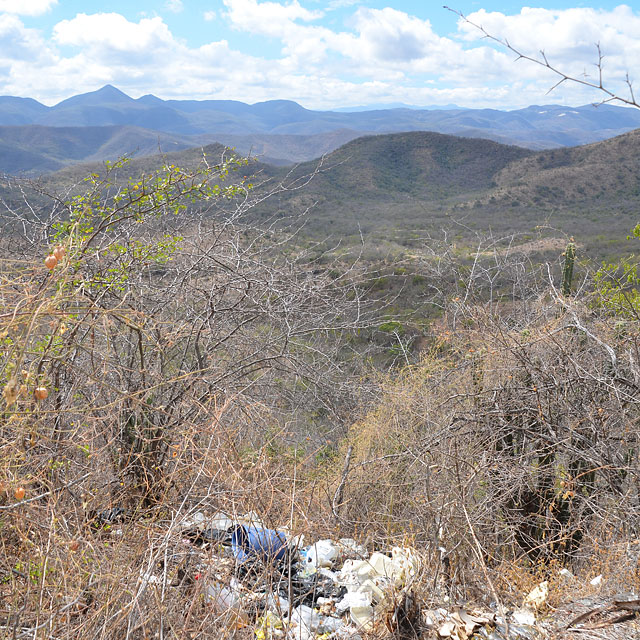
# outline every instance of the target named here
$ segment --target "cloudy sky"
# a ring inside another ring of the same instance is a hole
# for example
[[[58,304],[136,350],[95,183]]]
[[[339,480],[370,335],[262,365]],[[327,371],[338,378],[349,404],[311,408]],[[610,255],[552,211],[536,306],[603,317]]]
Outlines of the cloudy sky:
[[[534,104],[584,104],[600,99],[597,93],[568,83],[545,95],[556,80],[549,71],[527,62],[482,37],[482,33],[436,3],[423,0],[151,0],[0,0],[0,95],[30,96],[50,105],[75,94],[95,90],[109,82],[135,98],[151,92],[161,98],[236,99],[251,103],[276,98],[295,100],[307,108],[319,109],[378,104],[447,105],[512,109]],[[625,73],[640,80],[640,11],[628,5],[602,1],[597,4],[562,0],[525,5],[509,1],[449,0],[452,6],[493,35],[507,40],[525,54],[536,55],[542,48],[548,59],[569,73],[595,81],[597,56],[596,43],[600,43],[606,83],[616,92],[624,92]]]

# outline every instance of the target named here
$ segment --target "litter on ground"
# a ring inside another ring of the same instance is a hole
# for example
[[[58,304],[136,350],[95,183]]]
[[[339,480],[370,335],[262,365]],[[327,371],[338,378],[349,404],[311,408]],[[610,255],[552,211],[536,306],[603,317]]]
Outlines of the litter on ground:
[[[369,633],[385,632],[396,638],[440,638],[456,640],[543,640],[550,637],[548,628],[541,624],[541,617],[547,608],[549,585],[547,581],[540,583],[524,598],[522,605],[502,616],[494,610],[453,605],[447,596],[442,598],[443,606],[431,608],[418,603],[415,588],[423,570],[418,552],[405,546],[370,552],[353,539],[321,539],[305,546],[304,535],[292,536],[286,528],[274,529],[265,526],[253,512],[237,519],[218,512],[210,518],[199,512],[181,522],[181,537],[184,550],[176,564],[172,587],[196,585],[206,602],[230,628],[253,628],[256,640],[360,640]],[[593,628],[632,619],[640,610],[638,600],[620,602],[588,612],[572,621],[572,629]]]

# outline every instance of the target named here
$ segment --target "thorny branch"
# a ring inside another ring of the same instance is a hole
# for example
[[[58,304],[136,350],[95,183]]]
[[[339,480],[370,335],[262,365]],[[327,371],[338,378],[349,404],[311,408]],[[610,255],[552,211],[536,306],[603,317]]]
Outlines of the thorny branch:
[[[605,84],[603,76],[603,65],[604,55],[601,49],[600,43],[595,43],[598,60],[595,65],[598,73],[598,81],[594,82],[568,74],[550,62],[542,49],[539,58],[526,54],[510,43],[507,39],[503,39],[490,33],[481,25],[470,20],[460,11],[445,5],[444,8],[459,16],[464,22],[479,30],[484,37],[506,48],[517,56],[517,60],[523,59],[548,69],[560,79],[546,92],[548,94],[565,82],[571,82],[598,90],[606,95],[599,104],[604,104],[612,102],[616,102],[635,107],[640,108],[640,103],[637,102],[633,88],[632,81],[627,72],[625,80],[629,93],[628,97],[622,96],[612,90]]]

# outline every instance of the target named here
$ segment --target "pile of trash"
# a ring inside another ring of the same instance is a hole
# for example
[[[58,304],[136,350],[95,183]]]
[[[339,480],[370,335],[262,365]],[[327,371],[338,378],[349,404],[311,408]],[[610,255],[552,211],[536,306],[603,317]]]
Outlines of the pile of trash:
[[[543,637],[535,626],[533,610],[525,609],[515,612],[507,619],[492,611],[466,610],[462,608],[426,610],[419,606],[414,592],[421,570],[420,556],[411,548],[395,547],[386,552],[370,552],[350,537],[337,540],[323,539],[307,545],[303,535],[293,536],[285,529],[272,529],[265,526],[254,513],[233,520],[221,512],[208,519],[202,512],[180,523],[180,536],[187,549],[175,575],[173,585],[197,584],[207,601],[227,624],[236,628],[253,627],[256,640],[355,640],[370,632],[384,629],[402,638],[433,637],[461,640],[486,638],[492,640],[537,640]]]
[[[363,632],[372,630],[383,621],[388,625],[401,623],[392,619],[397,603],[406,599],[419,569],[419,560],[411,549],[396,547],[388,555],[378,552],[370,553],[353,539],[319,540],[307,546],[303,535],[293,536],[287,531],[267,528],[253,513],[233,520],[222,513],[207,519],[201,512],[193,517],[181,523],[182,535],[192,546],[208,550],[187,568],[183,567],[180,576],[182,580],[190,574],[201,583],[206,598],[216,610],[240,626],[254,625],[256,639],[289,638],[297,640],[356,638]]]

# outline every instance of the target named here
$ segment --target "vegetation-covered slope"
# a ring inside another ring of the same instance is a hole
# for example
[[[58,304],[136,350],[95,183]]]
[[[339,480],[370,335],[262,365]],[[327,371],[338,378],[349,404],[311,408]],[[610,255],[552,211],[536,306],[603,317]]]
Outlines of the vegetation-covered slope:
[[[522,241],[530,240],[544,226],[553,233],[581,236],[583,245],[592,255],[605,255],[617,251],[610,243],[620,243],[635,222],[640,201],[640,172],[638,132],[632,132],[613,139],[577,148],[533,152],[488,141],[425,133],[394,134],[356,139],[325,158],[320,171],[304,190],[281,194],[263,205],[266,210],[283,214],[292,208],[312,206],[310,227],[314,232],[342,235],[358,234],[360,230],[386,239],[395,238],[401,244],[446,229],[468,242],[476,231],[491,231],[499,235],[521,234]],[[293,176],[311,174],[318,166],[317,162],[299,166]]]
[[[422,238],[446,231],[462,243],[472,243],[475,232],[491,232],[497,235],[518,235],[517,243],[533,240],[545,228],[550,236],[580,236],[581,251],[600,258],[624,253],[626,232],[634,225],[640,200],[639,132],[634,132],[582,147],[535,152],[482,139],[456,137],[426,132],[376,135],[355,139],[319,160],[303,163],[292,169],[254,162],[243,171],[256,175],[252,182],[265,184],[251,197],[282,185],[286,187],[254,208],[251,215],[286,217],[308,211],[305,233],[317,238],[358,238],[361,232],[381,243],[391,243],[397,252],[418,247]],[[121,172],[129,177],[152,171],[164,162],[190,167],[196,166],[205,154],[216,162],[224,149],[219,144],[133,160]],[[42,183],[48,191],[60,191],[79,181],[90,168],[99,170],[100,162],[86,166],[72,167],[43,178]]]

